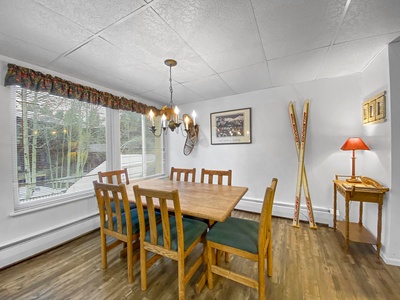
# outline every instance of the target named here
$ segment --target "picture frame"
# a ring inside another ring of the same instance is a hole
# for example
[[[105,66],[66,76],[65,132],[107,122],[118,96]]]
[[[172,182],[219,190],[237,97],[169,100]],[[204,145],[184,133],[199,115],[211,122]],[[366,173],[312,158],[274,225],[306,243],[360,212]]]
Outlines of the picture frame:
[[[210,136],[212,145],[231,144],[247,144],[251,143],[251,108],[244,108],[240,109],[232,110],[210,113]]]
[[[374,124],[387,121],[386,120],[386,106],[385,99],[386,91],[384,91],[380,93],[369,99],[365,101],[364,101],[362,105],[363,125],[367,125]]]

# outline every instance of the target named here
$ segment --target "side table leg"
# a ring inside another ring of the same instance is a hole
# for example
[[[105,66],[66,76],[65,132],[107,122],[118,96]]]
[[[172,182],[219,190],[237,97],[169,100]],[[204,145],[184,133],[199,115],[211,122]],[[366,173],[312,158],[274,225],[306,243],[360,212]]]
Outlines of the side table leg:
[[[335,232],[337,229],[336,223],[337,221],[337,217],[336,213],[337,209],[337,188],[335,183],[333,184],[334,194],[334,201],[333,205],[334,210],[333,215],[333,228]]]
[[[345,205],[345,220],[346,224],[345,241],[345,252],[348,253],[349,251],[349,200],[346,194]]]
[[[363,223],[363,203],[364,202],[360,201],[359,206],[359,224],[362,225]]]

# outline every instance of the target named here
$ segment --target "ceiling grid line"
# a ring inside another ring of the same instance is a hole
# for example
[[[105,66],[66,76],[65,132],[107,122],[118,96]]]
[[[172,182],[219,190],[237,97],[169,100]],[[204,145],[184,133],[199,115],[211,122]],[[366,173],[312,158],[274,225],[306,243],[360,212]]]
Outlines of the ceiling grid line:
[[[321,73],[321,71],[324,67],[327,59],[335,42],[339,31],[341,27],[347,13],[352,0],[347,0],[345,6],[341,15],[339,23],[333,36],[325,54],[322,62],[316,75],[315,80],[318,79]]]

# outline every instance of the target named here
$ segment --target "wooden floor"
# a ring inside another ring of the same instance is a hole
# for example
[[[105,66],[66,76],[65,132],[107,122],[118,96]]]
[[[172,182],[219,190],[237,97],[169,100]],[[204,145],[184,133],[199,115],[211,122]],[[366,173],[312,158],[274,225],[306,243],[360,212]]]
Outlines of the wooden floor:
[[[385,265],[381,259],[377,260],[374,249],[369,245],[351,243],[349,255],[344,254],[344,240],[340,233],[322,225],[316,230],[310,230],[307,223],[301,223],[301,228],[294,228],[290,219],[273,218],[273,276],[267,279],[267,299],[396,299],[400,299],[400,267]],[[144,300],[163,299],[177,299],[177,264],[163,257],[148,273],[148,290],[143,292],[140,288],[140,268],[137,262],[134,267],[135,280],[133,284],[127,284],[126,259],[119,259],[119,248],[112,250],[108,257],[109,265],[107,270],[101,270],[99,231],[95,231],[60,247],[13,266],[0,271],[0,299],[140,299]],[[256,291],[247,287],[219,277],[215,281],[215,287],[210,291],[206,286],[198,296],[195,292],[194,285],[199,276],[198,272],[186,287],[186,299],[257,299]],[[256,264],[237,257],[231,257],[230,268],[248,275],[257,275]],[[259,215],[235,211],[234,216],[257,219]],[[197,253],[203,249],[199,245]]]

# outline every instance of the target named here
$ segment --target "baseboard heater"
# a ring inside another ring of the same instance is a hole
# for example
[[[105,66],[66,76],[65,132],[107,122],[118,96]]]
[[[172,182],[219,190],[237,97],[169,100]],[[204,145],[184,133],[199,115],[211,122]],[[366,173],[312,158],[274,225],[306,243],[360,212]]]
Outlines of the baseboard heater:
[[[314,218],[316,223],[326,224],[330,227],[334,226],[333,225],[333,209],[324,207],[317,207],[313,206]],[[252,212],[260,213],[261,211],[263,202],[260,199],[244,198],[236,205],[235,209]],[[279,202],[275,201],[273,205],[273,216],[288,218],[292,219],[294,212],[294,204]],[[308,222],[308,212],[305,204],[300,206],[300,213],[299,220]]]
[[[4,245],[0,247],[0,269],[31,257],[55,247],[68,241],[85,234],[95,229],[99,228],[99,217],[97,212],[84,218],[53,228],[14,242]]]

